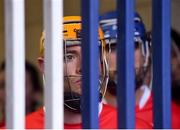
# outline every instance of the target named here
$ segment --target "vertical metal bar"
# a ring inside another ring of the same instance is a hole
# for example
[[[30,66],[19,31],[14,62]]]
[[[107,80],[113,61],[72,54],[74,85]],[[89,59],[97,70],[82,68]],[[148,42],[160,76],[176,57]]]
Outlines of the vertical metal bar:
[[[97,129],[98,127],[98,104],[99,98],[98,94],[99,76],[98,69],[99,71],[99,61],[98,34],[98,1],[96,0],[81,0],[81,6],[82,12],[81,10],[82,18],[82,71],[83,79],[82,77],[83,82],[82,91],[83,96],[82,97],[82,112],[83,128],[93,129]]]
[[[117,49],[118,47],[117,56],[117,60],[118,80],[118,85],[117,90],[118,100],[117,98],[118,104],[118,128],[134,128],[134,115],[135,97],[134,76],[134,42],[133,38],[134,34],[134,26],[133,22],[134,12],[134,0],[118,0],[117,3],[118,23],[118,40]]]
[[[24,0],[5,0],[5,25],[6,55],[6,128],[17,129],[24,129],[25,103],[25,86],[25,74],[25,70],[24,42],[24,12]]]
[[[170,19],[171,21],[170,8],[171,4],[170,0],[153,0],[153,30],[152,34],[153,60],[153,95],[153,101],[154,105],[153,109],[154,113],[153,112],[154,120],[154,128],[171,128],[171,102],[171,88],[170,90],[171,83],[171,79],[170,74],[171,70],[170,61],[171,63],[170,56],[170,52],[171,48],[170,41]]]
[[[63,104],[64,99],[63,92],[64,84],[63,75],[63,42],[62,27],[63,19],[62,21],[63,15],[63,1],[61,0],[44,0],[44,17],[45,37],[45,115],[46,113],[45,126],[46,128],[57,129],[63,129],[64,127],[64,116],[63,111],[64,113]]]

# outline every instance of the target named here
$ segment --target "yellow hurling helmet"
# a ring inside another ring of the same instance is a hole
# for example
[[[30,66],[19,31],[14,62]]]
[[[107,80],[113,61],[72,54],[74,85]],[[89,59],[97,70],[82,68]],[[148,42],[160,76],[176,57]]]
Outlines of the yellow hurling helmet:
[[[66,41],[67,46],[72,45],[76,45],[80,43],[81,37],[81,17],[79,16],[67,16],[63,18],[63,40]],[[44,55],[44,50],[45,50],[44,48],[45,32],[42,32],[42,34],[40,40],[40,56],[43,57]],[[103,32],[101,28],[100,27],[98,31],[99,39],[100,42],[99,42],[104,50],[106,45],[104,40],[104,36]]]

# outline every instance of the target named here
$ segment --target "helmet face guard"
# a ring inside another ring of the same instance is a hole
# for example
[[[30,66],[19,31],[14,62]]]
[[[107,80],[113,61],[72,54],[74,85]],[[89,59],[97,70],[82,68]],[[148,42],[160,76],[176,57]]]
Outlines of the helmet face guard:
[[[140,16],[136,13],[134,15],[134,35],[135,51],[137,47],[138,48],[141,49],[141,52],[145,60],[143,61],[145,61],[142,67],[138,68],[135,68],[136,75],[135,78],[136,86],[141,86],[142,84],[147,71],[147,69],[149,66],[149,55],[150,57],[149,50],[149,44],[146,39],[146,32],[144,24]],[[115,12],[110,12],[105,14],[100,17],[100,24],[102,28],[104,33],[104,37],[106,41],[108,50],[108,54],[110,55],[110,54],[112,50],[113,46],[116,46],[117,40],[117,28],[118,30],[117,23],[117,13]],[[110,70],[109,75],[109,82],[108,89],[111,94],[111,91],[114,96],[117,83],[117,71],[113,72],[109,69]],[[109,57],[108,55],[107,58],[109,64]],[[112,86],[114,87],[111,87]]]
[[[77,81],[81,82],[82,80],[82,73],[76,74],[71,74],[67,72],[72,68],[69,68],[68,64],[68,60],[73,56],[69,54],[68,49],[74,47],[79,47],[81,48],[81,38],[81,17],[77,16],[66,16],[68,17],[64,17],[63,30],[64,39],[63,37],[64,49],[64,105],[67,110],[74,112],[80,112],[81,110],[81,93],[81,84],[83,83],[79,83],[79,85],[80,87],[75,87],[75,85],[72,81],[76,80]],[[99,41],[100,55],[101,71],[99,77],[99,92],[100,94],[99,99],[101,102],[102,97],[105,94],[107,86],[108,80],[108,68],[107,64],[105,47],[106,45],[104,40],[104,36],[102,31],[99,27],[98,34],[99,32]],[[44,54],[44,36],[42,36],[40,45],[42,46],[40,52],[42,57]],[[81,63],[81,55],[78,55],[77,58],[80,63]],[[80,89],[76,89],[76,88],[80,88]]]

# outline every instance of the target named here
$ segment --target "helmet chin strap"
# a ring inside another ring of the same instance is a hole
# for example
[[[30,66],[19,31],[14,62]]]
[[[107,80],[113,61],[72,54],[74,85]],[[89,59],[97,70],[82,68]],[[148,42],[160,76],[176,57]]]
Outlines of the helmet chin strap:
[[[104,67],[104,70],[105,72],[104,71],[103,80],[100,82],[100,90],[101,90],[100,92],[100,94],[102,94],[102,98],[104,98],[107,89],[108,81],[109,81],[109,68],[108,68],[108,62],[107,61],[105,58],[103,62],[104,62],[104,66],[103,67]],[[103,89],[102,88],[103,88]],[[102,90],[101,89],[102,89]]]

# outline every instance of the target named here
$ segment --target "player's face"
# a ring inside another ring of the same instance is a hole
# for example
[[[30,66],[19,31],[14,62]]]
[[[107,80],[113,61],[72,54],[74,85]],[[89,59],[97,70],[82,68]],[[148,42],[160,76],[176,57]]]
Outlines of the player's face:
[[[140,86],[143,82],[143,79],[144,75],[143,68],[144,60],[145,60],[141,50],[140,48],[136,48],[134,52],[135,68],[135,74],[136,88]],[[117,46],[113,45],[112,44],[111,51],[108,56],[109,65],[110,75],[110,80],[113,79],[111,80],[116,80],[117,71],[116,64],[117,64],[116,61],[116,56],[117,50],[116,52],[116,47]]]
[[[108,53],[107,51],[107,59],[109,67],[109,78],[107,88],[108,92],[112,94],[112,95],[116,95],[116,89],[117,83],[116,85],[117,81],[116,83],[117,78],[116,80],[117,76],[117,74],[116,70],[117,72],[116,65],[117,67],[116,62],[116,45],[114,44],[112,44],[110,49],[111,50],[107,49]]]
[[[117,51],[116,50],[116,46],[112,45],[111,50],[110,54],[109,52],[108,55],[109,69],[111,71],[116,71],[117,70],[116,67],[116,55]],[[135,49],[134,55],[135,57],[134,56],[135,62],[135,69],[138,74],[139,68],[141,68],[143,66],[144,62],[144,58],[142,54],[142,51],[139,49]]]
[[[77,45],[75,46],[70,46],[66,47],[66,50],[64,56],[64,80],[65,92],[69,92],[71,91],[76,93],[81,94],[82,75],[81,64],[82,60],[81,51],[81,46]],[[100,62],[99,60],[99,65],[100,71],[101,73],[101,69]]]
[[[140,88],[144,81],[145,74],[144,69],[144,65],[143,67],[145,60],[145,59],[142,53],[141,48],[136,48],[135,51],[135,55],[134,53],[135,59],[134,57],[135,63],[135,89],[138,90],[136,89]]]
[[[134,58],[135,62],[135,69],[136,73],[140,73],[139,70],[140,72],[140,68],[142,68],[144,63],[144,58],[142,54],[142,51],[139,49],[135,49],[135,55],[134,53],[135,57],[135,60]]]
[[[81,47],[79,46],[70,46],[66,48],[66,53],[64,55],[64,76],[65,76],[64,78],[65,82],[64,80],[65,86],[65,91],[71,91],[75,92],[79,94],[81,94],[81,85],[82,81],[81,76]]]
[[[111,49],[110,53],[106,53],[108,54],[107,58],[108,56],[109,68],[110,72],[115,72],[117,70],[116,67],[116,51],[117,53],[116,49],[116,45],[111,45]]]

